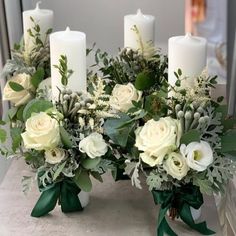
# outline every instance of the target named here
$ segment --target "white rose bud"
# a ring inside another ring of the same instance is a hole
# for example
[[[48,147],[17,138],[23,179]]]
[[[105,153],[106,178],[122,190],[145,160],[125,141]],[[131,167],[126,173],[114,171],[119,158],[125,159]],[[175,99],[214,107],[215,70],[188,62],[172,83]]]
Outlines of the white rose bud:
[[[180,153],[181,151],[182,155],[186,157],[186,159],[187,163],[190,168],[199,172],[206,170],[209,165],[213,162],[213,152],[209,144],[210,143],[208,143],[204,141],[199,141],[201,142],[192,142],[186,146],[185,144],[182,144],[180,148]]]
[[[29,118],[26,122],[26,130],[22,135],[25,147],[29,149],[31,148],[37,150],[43,150],[52,149],[59,145],[60,139],[59,122],[55,119],[50,117],[47,113],[43,112],[34,115]]]
[[[105,155],[108,150],[108,147],[105,141],[104,140],[102,135],[95,132],[91,134],[85,138],[81,140],[79,144],[79,148],[82,153],[86,153],[91,159]]]
[[[55,164],[59,163],[63,160],[65,159],[66,155],[65,156],[65,151],[63,149],[59,148],[53,148],[55,149],[50,149],[45,151],[45,161],[50,164]]]
[[[112,95],[110,101],[111,106],[115,109],[122,112],[126,112],[132,107],[133,107],[132,101],[136,101],[137,102],[141,99],[142,93],[142,92],[137,90],[132,83],[128,83],[127,85],[116,84],[114,88],[113,87]]]
[[[140,154],[141,159],[150,166],[153,166],[157,165],[162,164],[163,160],[165,156],[173,151],[178,147],[180,142],[180,138],[182,134],[181,126],[179,121],[171,118],[172,117],[164,117],[166,118],[161,118],[157,121],[152,119],[146,122],[144,126],[137,129],[136,132],[136,141],[135,145],[139,150],[145,152]]]
[[[33,91],[34,89],[33,85],[31,83],[31,76],[27,74],[23,73],[22,74],[18,74],[14,76],[10,79],[7,82],[3,90],[3,100],[8,100],[14,104],[16,106],[18,106],[26,104],[32,97],[30,91]],[[21,85],[24,89],[25,90],[19,91],[15,91],[10,87],[9,82],[14,82]]]
[[[178,153],[173,152],[169,154],[167,158],[164,162],[163,164],[163,168],[168,172],[166,173],[170,175],[174,178],[180,180],[187,175],[187,173],[189,169],[188,164],[187,166],[186,160],[182,155]]]

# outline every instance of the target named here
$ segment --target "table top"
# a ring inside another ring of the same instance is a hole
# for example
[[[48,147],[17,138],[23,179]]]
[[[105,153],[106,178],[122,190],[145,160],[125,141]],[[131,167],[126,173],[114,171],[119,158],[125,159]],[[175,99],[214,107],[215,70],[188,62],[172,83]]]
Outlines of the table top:
[[[25,164],[23,160],[14,160],[5,178],[0,187],[0,236],[41,236],[45,235],[50,236],[87,236],[156,236],[156,220],[158,209],[154,204],[151,194],[146,189],[140,190],[132,187],[130,181],[120,181],[115,183],[110,175],[104,175],[104,183],[100,183],[95,180],[93,182],[93,189],[90,195],[90,202],[83,212],[66,214],[63,214],[58,206],[47,216],[40,218],[34,218],[30,216],[31,211],[39,196],[37,188],[33,187],[32,191],[25,197],[21,190],[21,179],[25,172],[28,168]],[[216,208],[213,198],[205,197],[205,204],[202,208],[202,215],[208,223],[209,228],[215,230],[217,236],[222,236]],[[199,234],[191,230],[181,222],[176,222],[171,224],[179,236],[198,236]]]

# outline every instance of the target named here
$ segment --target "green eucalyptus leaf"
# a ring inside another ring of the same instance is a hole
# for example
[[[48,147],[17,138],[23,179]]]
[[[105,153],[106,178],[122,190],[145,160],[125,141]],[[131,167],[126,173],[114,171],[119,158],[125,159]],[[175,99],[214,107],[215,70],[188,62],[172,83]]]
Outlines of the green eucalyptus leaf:
[[[144,90],[150,89],[155,83],[155,78],[153,74],[154,73],[148,72],[142,72],[138,74],[136,79],[135,84],[136,89],[143,91]]]
[[[7,137],[7,133],[4,129],[0,129],[0,140],[3,144],[5,142]]]
[[[70,148],[72,148],[73,144],[73,143],[71,139],[70,135],[61,125],[60,130],[60,132],[61,140],[65,147],[69,149]]]
[[[24,87],[18,83],[11,81],[9,81],[9,85],[11,89],[17,92],[23,91],[24,89]]]
[[[21,135],[22,131],[22,129],[17,127],[13,127],[15,128],[11,128],[10,133],[12,140],[12,149],[15,153],[16,151],[19,147],[20,147],[22,139]]]
[[[85,170],[80,170],[78,169],[75,173],[75,175],[73,179],[73,180],[78,187],[83,191],[88,192],[90,192],[92,188],[92,183],[89,176],[88,172]]]
[[[18,109],[17,107],[13,107],[9,109],[4,116],[4,120],[7,122],[13,119],[17,113]]]
[[[93,159],[88,158],[81,161],[81,165],[86,169],[92,169],[94,168],[100,163],[101,159],[102,158],[98,157]]]
[[[224,153],[233,153],[231,152],[236,151],[236,147],[235,143],[236,137],[236,130],[234,129],[235,130],[230,130],[225,133],[221,138],[221,152]]]
[[[180,142],[182,143],[180,144],[185,144],[187,145],[192,142],[199,142],[200,140],[200,132],[197,130],[190,130],[184,134],[181,138]]]
[[[119,145],[123,147],[125,147],[127,143],[129,135],[133,127],[133,123],[129,123],[131,120],[129,116],[123,113],[121,113],[120,115],[119,113],[119,118],[112,118],[107,120],[104,125],[104,129],[105,133],[109,136],[114,143]]]
[[[32,99],[25,107],[23,113],[23,117],[24,121],[31,117],[32,113],[35,113],[44,112],[50,108],[53,107],[53,104],[49,101],[41,99]]]
[[[220,106],[216,108],[216,113],[221,113],[222,115],[221,121],[224,128],[223,131],[225,132],[230,129],[234,129],[233,128],[236,124],[236,120],[233,118],[228,118],[228,106],[226,105],[220,105]]]
[[[37,88],[38,88],[38,86],[42,81],[44,79],[45,73],[43,68],[38,68],[36,72],[35,72],[31,78],[31,82],[34,87]]]

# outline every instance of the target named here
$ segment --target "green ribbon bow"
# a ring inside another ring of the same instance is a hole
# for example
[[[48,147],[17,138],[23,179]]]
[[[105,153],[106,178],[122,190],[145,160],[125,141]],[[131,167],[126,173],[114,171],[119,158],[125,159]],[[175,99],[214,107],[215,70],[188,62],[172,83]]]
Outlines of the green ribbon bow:
[[[62,212],[66,213],[78,211],[82,211],[83,209],[81,205],[81,203],[78,197],[78,195],[81,191],[78,187],[72,180],[68,179],[66,179],[61,182],[55,183],[51,185],[42,191],[42,193],[35,206],[31,213],[31,216],[35,217],[39,217],[43,216],[47,214],[54,209],[58,201],[61,206],[61,208]]]
[[[161,205],[158,218],[157,229],[157,236],[164,236],[164,232],[165,233],[170,236],[178,236],[170,227],[165,217],[168,210],[169,209],[173,208],[177,209],[177,212],[180,218],[189,226],[193,229],[204,235],[210,235],[215,234],[215,232],[207,228],[206,222],[196,223],[194,221],[190,210],[190,206],[196,209],[199,209],[203,203],[203,198],[202,194],[197,186],[187,185],[182,187],[176,188],[171,191],[161,191],[153,190],[152,192],[155,204],[159,204]]]

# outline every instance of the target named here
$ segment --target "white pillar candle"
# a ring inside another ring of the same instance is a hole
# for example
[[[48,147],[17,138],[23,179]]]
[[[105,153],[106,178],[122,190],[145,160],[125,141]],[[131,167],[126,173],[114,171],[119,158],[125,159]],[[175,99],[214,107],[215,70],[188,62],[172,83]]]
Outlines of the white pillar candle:
[[[231,117],[235,115],[235,110],[236,104],[235,106],[236,98],[236,30],[235,32],[234,47],[232,65],[231,73],[230,84],[229,92],[228,105],[228,115]]]
[[[61,76],[57,68],[54,67],[54,65],[59,65],[59,60],[61,55],[67,56],[68,64],[68,69],[74,70],[72,74],[68,80],[67,88],[73,91],[86,91],[87,84],[86,79],[86,36],[84,33],[77,31],[72,31],[67,27],[66,31],[61,31],[50,34],[50,46],[51,66],[52,88],[52,96],[53,100],[57,100],[59,92],[58,88],[62,90],[63,86],[61,83]]]
[[[176,79],[174,72],[181,68],[183,76],[187,76],[189,77],[186,82],[186,86],[193,86],[194,82],[194,77],[200,75],[203,70],[206,66],[206,54],[207,42],[205,38],[192,36],[188,33],[184,36],[178,36],[170,38],[168,44],[168,80],[171,85],[175,85]]]
[[[32,22],[31,17],[34,19],[35,23],[39,25],[40,27],[41,40],[44,42],[47,30],[51,28],[53,28],[53,12],[52,10],[44,9],[40,9],[39,6],[40,2],[39,1],[36,5],[36,8],[33,10],[28,10],[23,12],[23,21],[24,41],[27,48],[32,48],[32,47],[34,44],[28,32],[28,30],[33,28],[34,26],[34,22]]]
[[[140,9],[139,8],[136,15],[126,15],[124,18],[124,47],[128,47],[136,50],[140,49],[140,47],[139,38],[137,34],[134,30],[134,26],[136,26],[138,30],[141,37],[142,42],[145,43],[152,42],[154,45],[154,35],[155,17],[151,15],[143,15]]]

